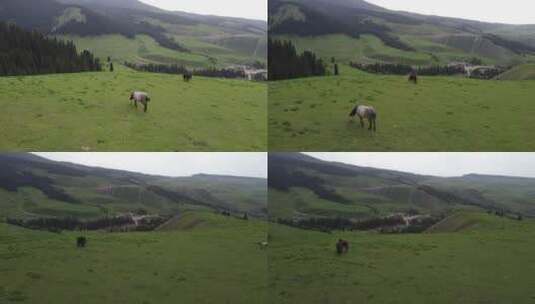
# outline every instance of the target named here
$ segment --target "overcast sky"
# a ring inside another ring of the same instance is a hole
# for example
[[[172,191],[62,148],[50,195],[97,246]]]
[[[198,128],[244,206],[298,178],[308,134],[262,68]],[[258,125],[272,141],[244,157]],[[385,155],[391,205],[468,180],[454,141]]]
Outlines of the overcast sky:
[[[535,153],[305,153],[314,157],[330,161],[335,161],[362,166],[388,169],[421,174],[439,176],[459,176],[472,173],[480,174],[513,176],[528,177],[535,177]]]
[[[256,177],[267,178],[267,153],[34,153],[53,160],[72,162],[80,164],[132,171],[150,174],[170,176],[188,176],[201,173],[211,174]]]
[[[142,2],[167,10],[175,10],[207,15],[213,15],[245,18],[252,19],[267,20],[267,0],[139,0]]]
[[[368,0],[368,2],[390,9],[408,11],[417,13],[437,15],[449,17],[453,17],[492,22],[508,23],[513,24],[535,24],[535,1],[531,0],[509,0],[505,1],[491,0]]]

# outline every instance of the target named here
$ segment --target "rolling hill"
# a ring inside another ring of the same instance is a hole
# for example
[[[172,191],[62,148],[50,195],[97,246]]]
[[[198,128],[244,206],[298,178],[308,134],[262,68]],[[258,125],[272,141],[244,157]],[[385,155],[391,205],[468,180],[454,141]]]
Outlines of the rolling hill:
[[[194,68],[211,67],[227,67],[233,65],[249,65],[259,61],[266,62],[266,24],[262,21],[192,14],[181,12],[166,11],[134,0],[111,1],[91,0],[31,0],[23,1],[7,0],[0,3],[0,20],[11,22],[29,29],[35,29],[50,36],[74,41],[80,49],[87,49],[104,59],[110,56],[113,60],[121,62],[171,64],[178,64]]]
[[[499,176],[470,175],[449,178],[428,176],[371,168],[367,168],[318,160],[302,154],[282,153],[269,153],[269,214],[272,219],[334,218],[339,217],[354,220],[361,220],[399,213],[446,214],[453,210],[474,210],[482,212],[493,212],[500,211],[513,215],[520,214],[531,217],[535,216],[535,179]]]
[[[0,303],[72,303],[116,303],[120,301],[146,303],[185,303],[266,303],[267,252],[260,249],[257,243],[266,239],[267,224],[265,220],[267,187],[265,179],[200,174],[188,177],[158,176],[54,161],[29,153],[2,153],[0,157],[0,279]],[[117,219],[128,215],[153,226],[151,230],[133,229],[134,222],[114,227]],[[85,223],[73,229],[53,229],[53,223]],[[88,228],[87,223],[111,223],[99,229]],[[76,240],[82,236],[88,241],[83,248],[76,247]],[[200,289],[210,288],[210,294],[199,293]],[[46,223],[47,227],[39,227],[34,223]],[[119,279],[123,283],[112,288]],[[242,219],[247,211],[247,220]]]
[[[198,175],[187,177],[176,177],[154,176],[131,172],[90,167],[74,164],[51,161],[31,154],[9,154],[0,154],[0,186],[1,208],[0,217],[30,218],[37,217],[71,217],[83,219],[95,219],[110,215],[119,215],[143,209],[150,214],[173,216],[189,210],[208,211],[228,211],[237,216],[247,213],[251,216],[260,218],[265,217],[267,205],[266,198],[266,183],[264,179],[224,176]]]
[[[533,271],[534,226],[535,178],[528,178],[471,174],[452,178],[429,176],[330,162],[295,153],[269,153],[269,215],[273,221],[269,227],[270,248],[269,259],[269,298],[276,303],[446,303],[456,302],[477,303],[531,302],[535,297],[528,279]],[[442,214],[436,222],[419,231],[389,229],[387,225],[414,226],[415,222],[433,218],[428,214]],[[344,240],[350,245],[346,253],[337,253],[335,244],[340,240]],[[380,228],[360,229],[358,225],[375,223],[384,225]],[[389,213],[391,219],[404,219],[401,223],[387,222]],[[515,217],[515,213],[529,216],[525,218]],[[344,226],[350,220],[354,225]]]
[[[510,65],[533,60],[532,55],[535,51],[533,40],[535,28],[529,25],[519,26],[481,22],[461,19],[422,15],[406,12],[393,11],[359,0],[343,0],[331,1],[319,0],[305,1],[275,0],[269,2],[269,27],[270,37],[291,40],[300,50],[311,50],[323,57],[329,59],[334,56],[340,62],[346,63],[350,61],[364,63],[380,62],[419,65],[445,64],[456,61],[466,61],[472,58],[478,58],[487,64]]]

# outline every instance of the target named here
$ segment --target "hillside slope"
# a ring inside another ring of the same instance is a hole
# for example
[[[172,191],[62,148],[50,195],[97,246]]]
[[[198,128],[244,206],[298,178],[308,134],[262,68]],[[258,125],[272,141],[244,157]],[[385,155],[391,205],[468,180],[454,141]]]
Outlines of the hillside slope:
[[[58,2],[51,0],[31,0],[23,1],[7,0],[0,3],[0,20],[12,22],[30,29],[36,29],[46,34],[60,38],[74,40],[81,49],[87,48],[100,55],[102,60],[110,56],[119,63],[126,60],[136,63],[178,64],[196,68],[215,66],[224,67],[237,64],[248,65],[258,61],[266,62],[266,24],[262,21],[226,17],[206,16],[162,10],[135,0],[108,1],[94,0],[62,0]],[[135,52],[136,56],[122,55],[126,38],[126,44],[136,44],[128,53]],[[153,43],[162,49],[157,50]]]
[[[266,104],[266,85],[259,83],[239,80],[196,77],[194,82],[185,83],[179,75],[136,72],[116,65],[115,72],[60,74],[22,77],[0,77],[0,90],[4,92],[0,98],[3,110],[0,114],[0,120],[4,122],[0,138],[0,146],[3,151],[155,151],[264,151],[267,143]],[[147,113],[135,108],[128,99],[132,90],[141,90],[149,93],[152,99]]]
[[[0,217],[15,217],[70,216],[78,218],[96,218],[112,214],[120,214],[142,209],[154,214],[173,215],[186,210],[200,210],[218,211],[227,210],[240,216],[246,212],[253,216],[263,217],[266,212],[266,181],[262,179],[203,175],[179,178],[156,176],[124,171],[90,167],[74,164],[51,161],[29,154],[0,154],[0,188],[1,206]]]
[[[346,63],[350,61],[365,63],[376,62],[401,63],[415,65],[445,64],[454,61],[465,61],[475,57],[488,64],[508,65],[530,60],[535,52],[535,47],[523,38],[535,33],[534,27],[487,23],[461,19],[422,15],[388,10],[360,0],[349,0],[327,1],[323,0],[303,1],[273,0],[269,5],[269,30],[274,38],[291,39],[299,48],[316,51],[322,56],[328,59],[341,53],[348,55],[336,57],[340,61]],[[344,35],[333,42],[325,42],[326,39],[332,39],[332,35]],[[320,41],[324,41],[323,46],[316,48]]]
[[[535,80],[535,64],[523,64],[514,67],[511,69],[499,75],[499,79],[502,80]]]
[[[363,219],[399,213],[408,213],[439,214],[457,209],[497,211],[502,210],[507,213],[535,216],[535,194],[532,190],[535,186],[535,179],[527,178],[502,177],[471,175],[454,178],[444,178],[418,175],[381,169],[367,168],[337,163],[332,163],[290,153],[269,153],[269,190],[270,202],[269,209],[270,217],[274,219],[280,218],[284,219],[318,217],[339,217],[351,219]]]

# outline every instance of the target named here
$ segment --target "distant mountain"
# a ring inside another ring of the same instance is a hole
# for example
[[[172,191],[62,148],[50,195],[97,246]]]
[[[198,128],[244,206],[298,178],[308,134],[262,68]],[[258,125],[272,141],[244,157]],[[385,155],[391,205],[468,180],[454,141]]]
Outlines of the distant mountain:
[[[117,214],[125,213],[142,208],[153,214],[172,215],[187,210],[203,209],[217,211],[229,211],[239,216],[246,212],[251,216],[264,217],[267,211],[266,193],[267,188],[265,179],[227,176],[199,175],[188,177],[176,177],[158,176],[132,172],[87,166],[70,163],[52,161],[32,154],[17,153],[11,154],[0,154],[0,217],[69,216],[80,218],[96,218],[104,216],[111,212]]]
[[[526,216],[535,216],[535,178],[525,178],[501,176],[471,175],[452,178],[435,177],[381,169],[362,167],[340,163],[323,161],[303,154],[285,153],[269,153],[269,210],[271,218],[339,217],[357,219],[363,219],[399,213],[407,213],[416,212],[426,214],[438,214],[455,209],[464,209],[494,212],[501,211],[512,214],[522,214]]]
[[[535,54],[535,27],[509,25],[435,16],[429,16],[407,12],[393,11],[359,0],[274,0],[269,2],[269,30],[273,37],[293,36],[292,40],[303,49],[311,49],[326,58],[337,55],[340,61],[401,63],[416,65],[444,64],[453,61],[462,61],[476,57],[488,64],[497,64],[508,65],[529,60],[525,56]],[[332,50],[327,45],[318,43],[322,38],[326,44],[334,40],[326,39],[328,35],[343,35],[347,38],[337,37]]]
[[[51,36],[73,38],[80,48],[88,48],[104,59],[110,56],[115,57],[121,61],[129,60],[138,63],[176,64],[201,67],[217,66],[224,67],[236,64],[252,64],[257,61],[266,62],[267,24],[263,21],[229,17],[209,16],[160,9],[136,0],[114,0],[110,1],[98,0],[2,0],[0,4],[0,21],[8,21],[29,29],[34,29]],[[120,37],[115,37],[112,41],[104,35],[120,35],[134,41],[139,47],[129,51],[137,53],[125,54]],[[143,40],[143,35],[149,36],[164,49],[155,47],[149,48],[152,42]],[[89,45],[84,37],[92,37]]]
[[[150,11],[157,12],[166,12],[163,10],[158,8],[144,3],[140,1],[134,0],[58,0],[58,2],[65,4],[73,5],[77,5],[89,7],[99,7],[118,8],[129,9]]]

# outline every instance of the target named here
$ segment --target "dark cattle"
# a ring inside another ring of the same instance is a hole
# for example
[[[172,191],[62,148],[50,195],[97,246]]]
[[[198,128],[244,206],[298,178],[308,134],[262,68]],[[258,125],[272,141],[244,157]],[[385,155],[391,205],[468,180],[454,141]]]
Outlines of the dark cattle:
[[[78,237],[77,240],[77,247],[80,248],[84,248],[86,245],[87,241],[86,237]]]
[[[408,80],[410,81],[408,82],[413,82],[415,84],[419,83],[418,82],[418,76],[416,72],[417,71],[412,71],[409,76]]]
[[[187,72],[189,73],[184,73],[183,75],[183,79],[186,83],[187,82],[191,81],[193,76],[191,72]]]
[[[348,252],[349,250],[349,242],[345,240],[339,239],[337,243],[336,244],[336,249],[338,254],[344,254]]]

